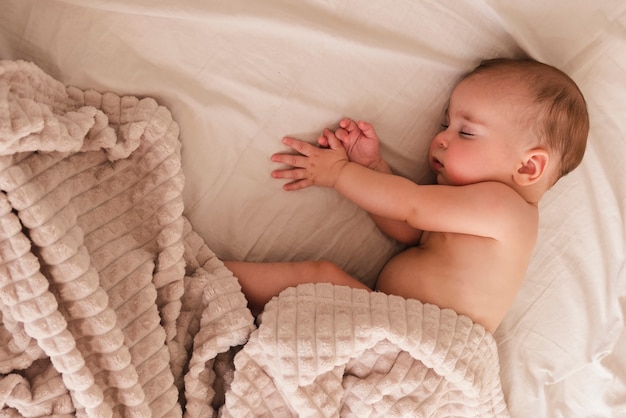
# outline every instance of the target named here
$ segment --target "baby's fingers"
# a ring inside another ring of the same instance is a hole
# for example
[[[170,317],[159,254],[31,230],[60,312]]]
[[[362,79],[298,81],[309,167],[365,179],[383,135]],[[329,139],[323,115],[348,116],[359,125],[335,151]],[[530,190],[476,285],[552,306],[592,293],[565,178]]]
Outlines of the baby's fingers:
[[[291,169],[282,169],[274,170],[271,174],[273,178],[279,179],[283,179],[300,180],[307,179],[308,175],[306,169],[302,168],[295,168]]]
[[[318,148],[308,143],[294,138],[288,137],[283,137],[282,143],[293,149],[301,154],[306,156],[310,155],[312,151]]]
[[[303,189],[312,186],[313,184],[308,178],[307,173],[305,169],[298,168],[296,169],[284,169],[274,170],[271,174],[273,178],[280,179],[289,179],[293,180],[283,186],[284,190],[290,191]]]
[[[304,167],[307,162],[307,157],[302,155],[292,154],[285,154],[279,153],[281,154],[276,154],[272,155],[271,159],[273,162],[282,163],[294,167]]]
[[[328,129],[324,129],[324,136],[325,136],[328,143],[328,147],[334,150],[339,149],[343,149],[343,146],[341,142],[336,135],[336,133]]]
[[[340,121],[340,126],[335,132],[336,137],[343,143],[347,143],[354,139],[352,133],[355,129],[359,129],[356,124],[353,120],[345,118]]]
[[[310,180],[306,179],[308,180],[297,180],[283,185],[283,189],[287,191],[294,191],[303,189],[309,187],[313,186],[313,184]]]
[[[369,138],[377,138],[377,135],[374,129],[373,125],[368,122],[362,121],[358,121],[358,126],[365,136]]]
[[[329,147],[328,141],[326,137],[322,134],[317,139],[318,144],[320,147],[327,148]]]
[[[335,136],[343,143],[344,143],[350,139],[349,133],[343,128],[338,128],[335,132]]]
[[[345,118],[341,120],[339,124],[341,128],[345,129],[346,131],[350,132],[358,128],[357,123],[353,120],[349,118]]]

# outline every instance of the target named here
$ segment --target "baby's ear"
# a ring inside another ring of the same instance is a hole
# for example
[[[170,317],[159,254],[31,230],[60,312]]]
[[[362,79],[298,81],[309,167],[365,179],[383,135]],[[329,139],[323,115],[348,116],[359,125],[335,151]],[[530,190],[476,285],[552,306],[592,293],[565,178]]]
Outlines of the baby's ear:
[[[550,158],[548,152],[542,148],[536,148],[526,152],[522,161],[517,171],[514,175],[514,178],[517,184],[521,186],[528,186],[533,184],[540,180],[547,171]]]

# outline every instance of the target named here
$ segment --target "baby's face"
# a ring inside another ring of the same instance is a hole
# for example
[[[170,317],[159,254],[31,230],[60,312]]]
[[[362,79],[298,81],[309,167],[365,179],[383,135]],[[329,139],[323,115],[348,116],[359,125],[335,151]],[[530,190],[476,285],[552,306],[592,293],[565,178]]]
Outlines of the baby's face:
[[[486,181],[497,181],[509,184],[512,180],[512,174],[519,169],[522,159],[523,150],[527,149],[533,134],[529,132],[524,132],[524,116],[533,104],[526,90],[519,82],[502,77],[491,78],[485,74],[479,74],[464,80],[453,90],[443,125],[445,129],[435,136],[430,146],[429,154],[431,167],[436,174],[438,184],[463,185]]]

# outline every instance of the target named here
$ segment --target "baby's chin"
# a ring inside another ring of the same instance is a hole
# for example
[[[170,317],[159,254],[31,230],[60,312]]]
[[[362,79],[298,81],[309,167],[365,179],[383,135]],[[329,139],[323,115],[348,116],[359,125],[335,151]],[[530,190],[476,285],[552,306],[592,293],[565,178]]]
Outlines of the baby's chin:
[[[440,173],[439,172],[436,176],[436,183],[439,185],[450,185],[450,184],[444,176]]]
[[[438,185],[457,186],[462,186],[467,185],[472,183],[473,182],[467,181],[465,181],[457,179],[451,179],[445,176],[440,173],[438,173],[436,177],[436,182]]]

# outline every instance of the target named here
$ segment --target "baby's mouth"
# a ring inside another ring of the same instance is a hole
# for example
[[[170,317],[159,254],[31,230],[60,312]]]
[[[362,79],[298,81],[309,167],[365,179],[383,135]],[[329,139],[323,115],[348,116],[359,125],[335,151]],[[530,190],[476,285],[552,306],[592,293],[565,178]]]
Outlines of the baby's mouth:
[[[432,164],[431,164],[434,170],[439,170],[444,168],[444,164],[439,160],[437,158],[433,157],[432,160]]]

